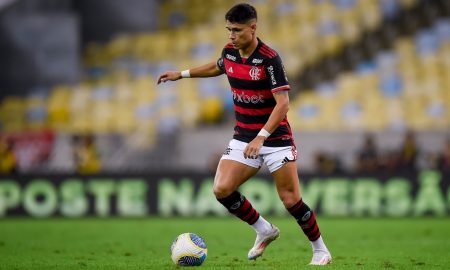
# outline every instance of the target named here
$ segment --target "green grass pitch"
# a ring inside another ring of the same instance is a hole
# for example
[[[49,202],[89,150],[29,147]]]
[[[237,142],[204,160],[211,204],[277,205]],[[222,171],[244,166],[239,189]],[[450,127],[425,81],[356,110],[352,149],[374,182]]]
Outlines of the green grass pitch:
[[[106,219],[47,219],[43,220],[27,219],[8,219],[0,220],[0,269],[172,269],[181,269],[172,263],[169,252],[172,241],[179,234],[185,232],[195,232],[204,238],[208,247],[208,256],[205,263],[197,269],[311,269],[318,268],[307,265],[311,257],[310,245],[292,218],[268,218],[281,229],[281,237],[270,245],[263,256],[256,261],[247,261],[246,255],[254,240],[255,235],[253,229],[246,224],[233,217],[225,218],[188,218]],[[419,219],[353,219],[319,218],[319,225],[333,256],[333,263],[324,269],[450,269],[450,219],[423,218]]]

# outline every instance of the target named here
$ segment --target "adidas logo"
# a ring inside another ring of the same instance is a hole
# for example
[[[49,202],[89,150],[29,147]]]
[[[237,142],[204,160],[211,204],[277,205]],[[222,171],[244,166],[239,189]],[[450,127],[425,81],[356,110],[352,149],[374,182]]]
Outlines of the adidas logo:
[[[234,73],[233,70],[233,68],[231,66],[228,70],[229,73]]]
[[[285,157],[282,162],[282,164],[285,164],[289,162],[296,161],[293,159],[291,160],[286,157]]]

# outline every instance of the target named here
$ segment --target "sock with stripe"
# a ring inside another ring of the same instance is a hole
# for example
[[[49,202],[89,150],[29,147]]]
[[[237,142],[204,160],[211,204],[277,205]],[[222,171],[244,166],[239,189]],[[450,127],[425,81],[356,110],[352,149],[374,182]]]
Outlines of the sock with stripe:
[[[287,209],[291,215],[295,218],[305,234],[312,243],[319,239],[321,235],[315,216],[314,212],[301,200],[293,206]]]
[[[264,221],[270,225],[266,220],[260,219],[260,214],[254,209],[249,201],[242,194],[236,191],[227,197],[221,199],[217,199],[229,212],[242,220],[246,222],[250,225],[254,225],[258,220],[258,223],[254,227],[258,233],[258,228],[264,228],[265,226],[260,223]]]

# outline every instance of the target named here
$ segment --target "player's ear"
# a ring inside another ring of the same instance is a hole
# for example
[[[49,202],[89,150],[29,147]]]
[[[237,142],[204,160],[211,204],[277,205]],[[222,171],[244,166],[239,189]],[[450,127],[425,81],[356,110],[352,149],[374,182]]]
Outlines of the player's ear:
[[[254,22],[250,25],[252,32],[252,34],[254,34],[256,30],[257,26],[256,22]]]

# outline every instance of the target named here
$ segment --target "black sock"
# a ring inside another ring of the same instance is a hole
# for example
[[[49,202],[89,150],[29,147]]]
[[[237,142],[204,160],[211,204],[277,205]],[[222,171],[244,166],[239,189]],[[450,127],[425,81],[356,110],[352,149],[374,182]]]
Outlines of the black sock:
[[[227,198],[217,199],[228,211],[237,217],[246,222],[250,225],[254,224],[258,219],[260,215],[252,206],[250,202],[241,194],[237,190],[231,194]]]
[[[301,199],[300,201],[290,208],[288,210],[291,215],[295,218],[302,229],[304,233],[310,241],[314,241],[318,239],[321,235],[314,213]]]

